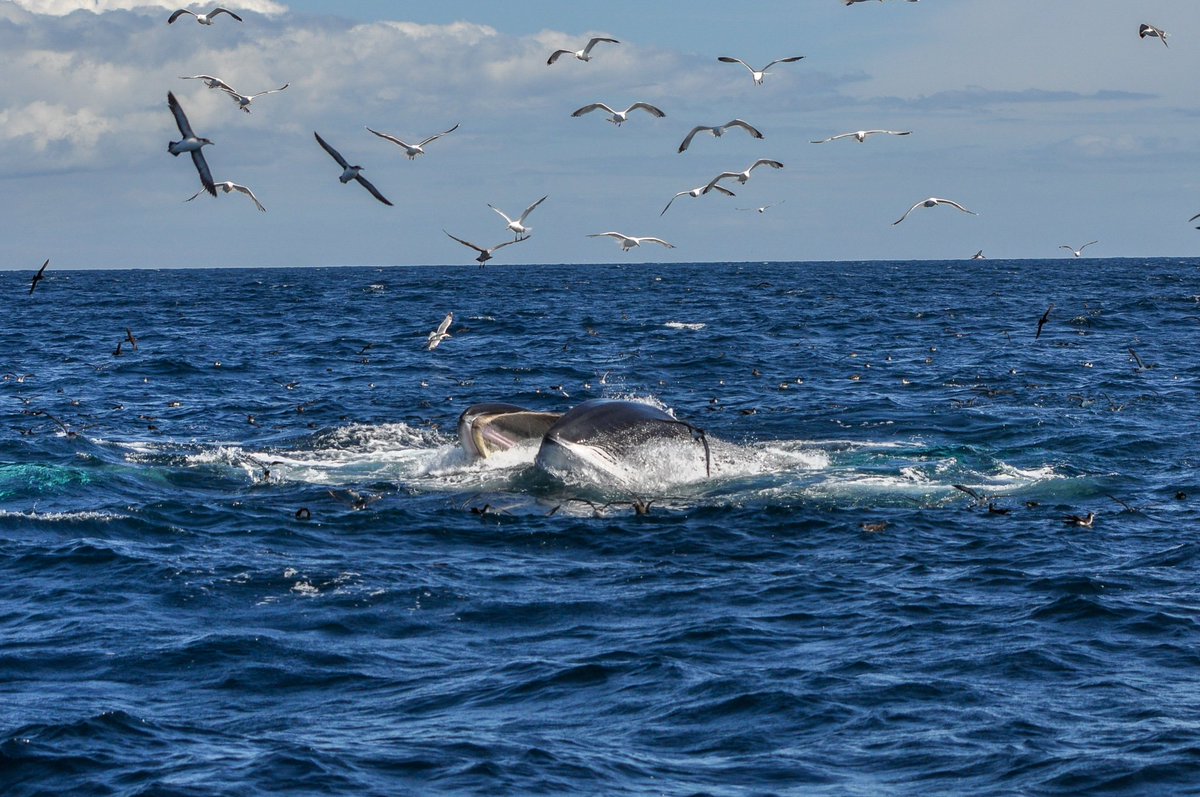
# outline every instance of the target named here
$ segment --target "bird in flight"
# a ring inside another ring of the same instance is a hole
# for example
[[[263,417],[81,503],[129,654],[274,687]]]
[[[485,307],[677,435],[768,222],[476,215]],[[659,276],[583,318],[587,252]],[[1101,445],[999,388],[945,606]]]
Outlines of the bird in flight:
[[[971,215],[979,215],[969,210],[958,203],[948,199],[931,197],[916,203],[906,211],[902,217],[893,223],[893,227],[906,219],[911,212],[919,207],[931,208],[943,204],[949,205]]]
[[[49,259],[47,259],[33,277],[30,286],[29,293],[31,296],[39,282],[45,278],[44,273],[49,263]]]
[[[533,229],[524,224],[525,220],[531,212],[543,202],[548,195],[536,201],[527,207],[515,221],[502,211],[489,203],[488,206],[501,216],[507,223],[506,229],[513,231],[516,237],[519,238],[530,233]]]
[[[644,110],[657,118],[661,118],[666,115],[662,110],[648,103],[637,101],[622,111],[615,110],[604,103],[597,102],[581,107],[572,113],[571,117],[579,117],[592,111],[600,109],[610,113],[608,121],[618,126],[627,120],[628,114],[634,110],[640,109]]]
[[[343,168],[343,172],[339,179],[343,184],[355,179],[378,200],[389,207],[393,204],[380,193],[376,187],[360,174],[364,167],[357,165],[351,166],[341,154],[326,142],[314,130],[314,136],[322,148]]]
[[[733,127],[739,127],[743,129],[754,138],[761,140],[764,136],[759,130],[741,119],[733,119],[721,125],[713,126],[696,126],[688,133],[678,148],[679,153],[684,152],[690,145],[695,135],[702,132],[707,132],[715,137],[721,137],[726,129]]]
[[[761,214],[764,213],[768,209],[777,205],[783,204],[787,200],[781,200],[777,202],[762,206],[749,208],[736,208],[740,211],[755,211]]]
[[[368,127],[366,129],[379,137],[389,141],[404,149],[408,159],[413,160],[419,155],[425,154],[423,147],[433,141],[458,129],[459,125],[458,123],[451,128],[447,130],[428,137],[416,144],[409,144],[396,137],[372,129]]]
[[[1157,38],[1167,47],[1167,38],[1168,34],[1162,29],[1146,24],[1139,25],[1139,37],[1143,39],[1148,37]]]
[[[703,193],[706,193],[714,188],[719,181],[725,179],[735,179],[741,184],[745,184],[750,178],[751,173],[756,167],[764,165],[776,169],[782,169],[784,165],[779,161],[768,159],[756,159],[751,165],[741,172],[723,172],[711,180],[705,187]]]
[[[168,105],[174,117],[182,137],[179,141],[169,142],[168,150],[174,157],[184,152],[189,152],[200,177],[204,189],[212,195],[217,196],[211,173],[202,152],[202,146],[214,144],[210,139],[196,136],[192,129],[184,112],[172,92],[168,92]]]
[[[1035,335],[1035,340],[1039,338],[1042,331],[1043,326],[1048,322],[1050,314],[1054,307],[1052,303],[1040,318],[1037,324],[1037,327]]]
[[[1089,246],[1099,242],[1097,241],[1091,241],[1081,246],[1077,249],[1068,245],[1060,245],[1058,248],[1066,249],[1072,252],[1074,257],[1081,257],[1084,249]]]
[[[699,186],[699,187],[684,191],[679,192],[675,194],[660,213],[661,217],[675,200],[681,196],[687,195],[694,198],[698,197],[705,193],[708,186]],[[712,189],[729,196],[736,196],[733,192],[719,185],[713,185]]]
[[[868,136],[879,134],[884,134],[898,136],[905,136],[910,135],[912,131],[872,130],[861,130],[838,134],[825,139],[812,141],[810,142],[816,144],[829,142],[845,138],[853,137],[860,143],[864,143]]]
[[[802,59],[806,56],[796,56],[779,59],[772,61],[760,70],[757,70],[750,66],[740,59],[726,56],[719,56],[718,61],[726,63],[737,63],[741,64],[751,72],[755,85],[762,85],[769,69],[776,64],[794,62]]]
[[[459,238],[443,230],[449,237],[463,245],[477,251],[479,255],[476,260],[482,268],[488,260],[492,259],[495,251],[508,245],[525,241],[526,237],[519,237],[513,240],[504,242],[488,248],[484,248]]]
[[[449,312],[435,330],[429,333],[427,340],[426,349],[431,351],[437,348],[444,340],[449,339],[451,335],[448,330],[453,320],[453,312]]]
[[[590,53],[596,44],[602,42],[620,44],[618,40],[606,37],[595,37],[590,39],[584,48],[578,51],[573,51],[562,49],[554,51],[549,57],[546,63],[552,66],[562,55],[572,55],[577,59],[585,62],[590,61],[591,57]]]
[[[180,79],[191,79],[202,80],[206,86],[211,89],[219,89],[229,91],[234,91],[233,87],[228,84],[220,78],[214,76],[203,74],[190,76],[180,76]]]
[[[201,14],[185,9],[181,9],[177,10],[171,14],[167,22],[169,24],[174,23],[181,15],[188,14],[193,16],[199,24],[206,25],[212,25],[215,17],[223,12],[239,22],[243,22],[242,18],[233,12],[221,7],[217,7],[205,14]]]
[[[604,233],[590,234],[586,237],[611,237],[617,240],[621,247],[622,251],[628,251],[646,242],[656,243],[667,248],[676,248],[671,244],[660,238],[647,236],[642,237],[628,236],[618,232],[613,231],[603,232]]]
[[[239,108],[246,113],[250,113],[250,105],[255,98],[266,95],[280,92],[288,88],[290,84],[286,83],[277,89],[264,91],[249,95],[244,95],[227,86],[220,89],[225,92],[237,103]]]
[[[230,181],[215,182],[215,187],[227,194],[237,191],[244,194],[252,200],[259,211],[265,212],[266,209],[257,198],[250,188]],[[184,201],[192,201],[203,191],[199,191]]]

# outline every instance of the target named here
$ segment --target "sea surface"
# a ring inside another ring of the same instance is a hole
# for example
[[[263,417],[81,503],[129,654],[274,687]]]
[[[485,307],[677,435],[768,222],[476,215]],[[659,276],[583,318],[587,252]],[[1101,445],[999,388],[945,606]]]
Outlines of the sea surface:
[[[1067,258],[1017,261],[663,264],[235,270],[55,270],[29,295],[32,270],[0,275],[0,795],[677,795],[1200,794],[1200,260]],[[597,396],[650,402],[703,429],[713,456],[709,475],[699,444],[645,456],[629,480],[553,479],[534,468],[529,448],[473,463],[458,449],[456,417],[472,403],[499,400],[555,413]],[[428,352],[425,337],[452,310],[451,338]]]

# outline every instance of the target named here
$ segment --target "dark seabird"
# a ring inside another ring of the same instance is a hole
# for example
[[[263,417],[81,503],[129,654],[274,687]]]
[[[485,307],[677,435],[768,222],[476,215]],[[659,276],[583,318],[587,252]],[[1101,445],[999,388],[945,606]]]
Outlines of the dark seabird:
[[[131,345],[135,352],[138,348],[138,343],[137,339],[132,332],[130,328],[127,327],[126,331],[127,333],[126,339]]]
[[[199,137],[194,133],[183,110],[172,92],[168,92],[168,105],[175,119],[182,138],[178,141],[169,142],[168,150],[174,157],[184,152],[189,152],[191,156],[205,190],[215,197],[216,191],[212,176],[202,152],[202,146],[214,144],[210,139]]]
[[[1043,327],[1048,321],[1050,313],[1053,309],[1055,305],[1051,304],[1039,320],[1037,324],[1037,329],[1035,335],[1035,340],[1040,337]]]
[[[508,245],[521,242],[527,239],[523,237],[501,243],[489,248],[484,248],[459,238],[443,230],[449,237],[461,244],[477,251],[479,255],[476,259],[482,268],[486,262],[492,258],[495,251]]]
[[[30,296],[33,293],[39,282],[44,279],[44,273],[49,263],[49,259],[47,259],[36,273],[32,279],[29,291]]]
[[[351,166],[341,154],[326,142],[314,130],[314,136],[323,149],[343,168],[343,172],[339,179],[343,184],[355,179],[378,200],[389,207],[393,204],[380,193],[376,187],[360,174],[363,168],[357,165]]]

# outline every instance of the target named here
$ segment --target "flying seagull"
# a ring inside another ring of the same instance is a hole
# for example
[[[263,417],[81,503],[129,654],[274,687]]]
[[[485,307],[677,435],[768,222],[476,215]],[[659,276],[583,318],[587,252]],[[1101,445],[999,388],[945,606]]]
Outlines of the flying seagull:
[[[825,139],[810,141],[816,144],[829,142],[845,138],[854,137],[859,143],[863,143],[868,136],[879,134],[902,136],[910,135],[912,131],[872,130],[861,130],[838,134]]]
[[[218,77],[204,74],[190,76],[180,76],[180,79],[193,79],[202,80],[206,86],[211,89],[220,89],[232,92],[234,88]]]
[[[931,208],[941,204],[946,204],[972,215],[979,215],[969,210],[958,203],[948,199],[931,197],[916,203],[906,211],[902,217],[893,223],[893,226],[905,220],[910,213],[919,207]]]
[[[261,203],[254,194],[251,189],[243,185],[237,184],[231,181],[224,181],[215,183],[215,187],[227,194],[236,191],[244,194],[250,198],[259,210],[265,213],[266,209]],[[184,201],[192,201],[203,192],[199,191]]]
[[[561,49],[554,51],[549,57],[547,61],[547,65],[552,65],[563,55],[572,55],[577,59],[585,62],[590,61],[590,55],[591,51],[596,44],[600,42],[619,44],[620,42],[616,39],[604,37],[595,37],[590,39],[584,48],[578,51],[573,51]]]
[[[1081,246],[1077,249],[1068,245],[1060,245],[1058,248],[1066,249],[1072,252],[1074,257],[1081,257],[1084,249],[1089,246],[1099,242],[1097,241],[1091,241]]]
[[[647,236],[641,237],[628,236],[618,232],[613,231],[603,232],[604,233],[590,234],[586,237],[611,237],[617,240],[621,247],[622,251],[627,251],[646,242],[656,243],[668,248],[676,248],[671,244],[660,238]]]
[[[679,153],[684,152],[689,146],[694,136],[701,132],[707,132],[716,137],[721,137],[726,129],[733,127],[739,127],[745,129],[753,138],[762,139],[763,135],[760,131],[741,119],[733,119],[721,125],[713,126],[696,126],[686,136],[678,148]]]
[[[173,24],[182,14],[189,14],[193,16],[199,24],[206,25],[212,25],[215,17],[222,13],[227,14],[237,21],[242,22],[242,18],[233,12],[221,7],[217,7],[205,14],[201,14],[185,9],[181,9],[177,10],[171,14],[167,22],[169,24]]]
[[[770,208],[783,203],[787,200],[780,200],[780,201],[763,206],[748,208],[736,208],[740,211],[755,211],[761,214]],[[718,188],[720,186],[714,186],[714,188]]]
[[[1037,322],[1037,327],[1035,335],[1035,340],[1039,338],[1042,331],[1043,326],[1048,322],[1051,311],[1054,309],[1054,305],[1051,304]]]
[[[782,169],[783,165],[781,162],[769,159],[758,159],[742,172],[723,172],[711,180],[705,187],[703,193],[706,193],[714,188],[718,181],[725,179],[736,179],[740,184],[744,184],[749,180],[751,172],[757,167],[761,165],[765,165],[775,169]]]
[[[448,330],[453,320],[453,312],[449,312],[435,330],[429,333],[427,340],[426,349],[431,351],[437,348],[444,340],[449,339],[451,335]]]
[[[403,148],[408,158],[413,161],[418,155],[424,154],[424,146],[440,137],[457,130],[460,124],[456,124],[451,128],[447,130],[429,137],[416,144],[409,144],[396,137],[376,131],[368,127],[366,129],[377,136],[385,139]]]
[[[389,207],[393,204],[380,193],[376,187],[360,174],[363,167],[356,165],[352,166],[345,160],[341,154],[326,142],[314,130],[314,136],[323,149],[343,168],[343,172],[339,179],[343,184],[355,179],[378,200]]]
[[[255,98],[266,95],[280,92],[288,88],[291,83],[286,83],[277,89],[264,91],[249,95],[244,95],[227,86],[221,89],[225,92],[237,103],[240,109],[247,113],[250,113],[250,104]]]
[[[548,194],[527,207],[515,221],[502,211],[489,203],[488,206],[501,216],[507,223],[506,229],[513,231],[516,237],[519,238],[531,232],[531,228],[524,224],[525,220],[529,214],[547,198]]]
[[[755,84],[762,85],[768,70],[775,64],[795,62],[804,58],[804,56],[795,56],[775,60],[769,63],[760,70],[756,70],[740,59],[726,56],[720,56],[717,61],[728,63],[739,63],[746,67],[751,73]]]
[[[636,102],[622,111],[617,111],[603,103],[597,102],[582,107],[572,113],[571,117],[579,117],[594,110],[601,109],[611,114],[609,121],[618,126],[627,120],[629,113],[637,109],[643,109],[656,118],[661,118],[666,115],[661,109],[644,102]]]
[[[482,268],[488,260],[492,259],[495,251],[508,245],[524,241],[527,238],[521,237],[514,240],[504,242],[488,248],[484,248],[459,238],[443,230],[449,237],[461,244],[477,251],[479,255],[476,259]]]
[[[32,279],[29,292],[31,296],[39,282],[45,278],[44,273],[49,263],[49,259],[47,259],[36,273]]]
[[[1168,34],[1162,29],[1146,24],[1139,25],[1139,38],[1155,37],[1159,38],[1162,43],[1167,46],[1167,38]]]
[[[679,192],[675,194],[660,213],[661,217],[675,200],[681,196],[687,195],[695,198],[700,196],[705,193],[708,186],[699,186],[699,187],[684,191]],[[712,189],[716,190],[728,196],[736,196],[733,192],[719,185],[713,185]]]
[[[175,118],[179,130],[182,136],[181,140],[169,142],[168,150],[174,157],[184,152],[189,152],[200,177],[205,190],[216,197],[216,192],[211,173],[202,152],[202,146],[213,144],[210,139],[198,137],[193,132],[185,114],[172,92],[168,92],[168,105]]]

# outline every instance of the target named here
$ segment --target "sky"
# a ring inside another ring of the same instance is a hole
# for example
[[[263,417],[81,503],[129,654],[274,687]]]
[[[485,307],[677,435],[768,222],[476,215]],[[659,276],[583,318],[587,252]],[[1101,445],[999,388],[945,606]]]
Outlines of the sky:
[[[474,254],[442,232],[489,247],[512,237],[489,203],[514,216],[543,195],[550,197],[530,216],[531,238],[499,251],[489,267],[520,263],[836,261],[989,258],[1072,258],[1058,246],[1098,240],[1086,253],[1096,257],[1190,257],[1200,246],[1200,232],[1187,220],[1200,211],[1200,4],[1192,0],[891,0],[843,5],[842,0],[689,0],[686,4],[632,0],[465,0],[413,5],[384,0],[250,0],[228,4],[245,22],[222,16],[206,28],[187,18],[165,24],[176,4],[165,0],[0,0],[0,46],[6,57],[6,79],[0,86],[1,269],[34,270],[48,257],[58,269],[473,264]],[[215,178],[248,185],[268,209],[261,214],[240,194],[184,201],[201,187],[189,158],[165,151],[179,136],[165,99],[173,90],[198,134],[216,142],[204,151]],[[757,169],[734,196],[682,197],[660,216],[669,198],[760,158],[779,160],[783,170]],[[340,168],[315,143],[316,130],[395,203],[384,207],[356,184],[339,184]],[[644,100],[666,112],[661,120],[636,112],[619,128],[597,112],[573,119],[572,110],[597,101],[621,107]],[[247,115],[222,93],[181,75],[216,74],[246,94],[289,85],[289,89],[257,99]],[[733,129],[720,138],[699,135],[682,155],[675,149],[692,126],[717,124],[742,117],[765,134],[759,141]],[[457,125],[414,160],[364,127],[417,140]],[[593,34],[617,38],[621,44],[596,46],[591,62],[545,60],[554,49],[579,49]],[[669,240],[673,250],[648,244],[624,254],[614,241],[587,235],[611,230]],[[797,54],[804,60],[775,66],[760,87],[742,66],[717,62],[723,54],[758,65]],[[842,132],[877,128],[912,131],[910,135],[809,143]],[[942,207],[920,210],[892,225],[912,204],[930,196],[953,199],[979,215]],[[1137,35],[1141,22],[1165,29],[1169,46]]]

